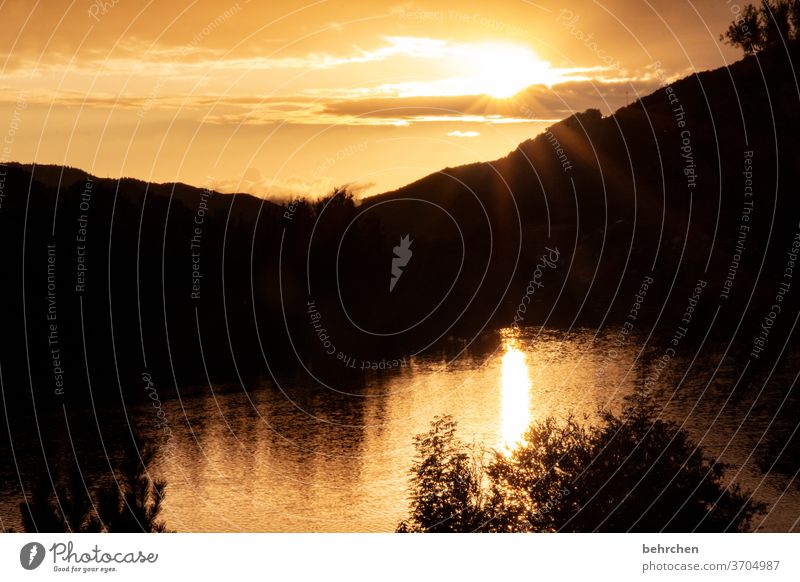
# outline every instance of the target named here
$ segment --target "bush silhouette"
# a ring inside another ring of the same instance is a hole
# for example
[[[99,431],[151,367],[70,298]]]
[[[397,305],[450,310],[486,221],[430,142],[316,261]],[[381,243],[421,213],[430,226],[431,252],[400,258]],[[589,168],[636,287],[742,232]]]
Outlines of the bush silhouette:
[[[410,519],[401,523],[398,527],[399,532],[421,531],[440,532],[474,531],[480,528],[485,519],[480,466],[476,461],[476,456],[455,436],[456,424],[449,416],[433,418],[430,432],[415,436],[415,446],[418,452],[412,470],[412,507]]]
[[[723,465],[706,457],[679,426],[659,418],[655,410],[640,399],[629,399],[621,415],[602,411],[598,424],[587,426],[572,418],[560,422],[551,417],[530,427],[520,445],[511,451],[490,451],[489,462],[457,438],[454,421],[449,417],[435,418],[430,431],[414,440],[419,454],[412,467],[410,517],[396,529],[401,532],[595,532],[716,532],[749,530],[753,516],[765,509],[735,486],[725,486]]]
[[[166,483],[162,480],[153,480],[147,470],[156,455],[153,445],[143,443],[140,437],[135,436],[133,443],[126,448],[113,483],[91,492],[74,464],[64,483],[52,482],[49,476],[39,478],[34,484],[29,502],[19,503],[25,532],[71,533],[90,533],[105,532],[114,533],[167,532],[165,524],[158,519],[166,492]]]
[[[28,502],[19,503],[24,531],[28,532],[51,533],[81,532],[94,533],[101,531],[100,525],[93,513],[94,500],[88,491],[76,466],[73,466],[66,477],[66,482],[53,484],[48,475],[42,475],[34,482]]]

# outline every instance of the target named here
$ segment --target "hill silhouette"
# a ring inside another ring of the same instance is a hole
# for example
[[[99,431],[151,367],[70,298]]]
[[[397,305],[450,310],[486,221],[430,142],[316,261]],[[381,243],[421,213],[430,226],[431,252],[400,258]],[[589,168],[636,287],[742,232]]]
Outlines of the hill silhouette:
[[[798,57],[798,43],[791,42],[789,53],[773,50],[751,56],[728,67],[695,74],[664,87],[604,118],[597,109],[575,114],[497,161],[446,169],[393,192],[367,200],[393,237],[410,230],[413,223],[421,231],[452,239],[452,215],[468,238],[469,258],[484,265],[491,256],[490,279],[510,282],[510,287],[482,288],[484,303],[500,304],[492,324],[511,321],[539,256],[546,246],[557,246],[569,263],[556,271],[526,315],[526,323],[613,325],[625,317],[644,277],[652,275],[654,279],[636,325],[647,328],[657,323],[670,327],[681,314],[699,278],[707,282],[704,321],[708,322],[710,304],[723,308],[715,327],[729,331],[742,317],[760,320],[764,314],[758,307],[773,300],[797,229],[800,210],[794,188],[798,181],[798,83],[791,61]],[[478,284],[481,269],[476,265],[460,288],[466,297]],[[752,169],[751,196],[745,196],[745,165]],[[736,273],[731,284],[725,283],[734,261]],[[744,231],[743,252],[735,252]]]
[[[794,41],[787,51],[765,51],[721,69],[699,73],[670,84],[604,118],[596,109],[575,114],[496,161],[445,169],[400,189],[357,202],[344,190],[319,201],[301,200],[281,205],[243,194],[221,194],[184,185],[95,178],[75,168],[6,164],[0,219],[0,245],[6,277],[1,292],[5,322],[0,337],[0,359],[6,400],[40,406],[93,398],[117,400],[133,393],[143,398],[142,376],[148,374],[167,397],[178,387],[294,373],[357,390],[364,371],[403,368],[404,358],[428,349],[457,350],[482,330],[512,325],[620,326],[636,308],[635,327],[669,341],[696,293],[689,336],[702,337],[714,317],[713,333],[738,332],[746,349],[776,297],[798,227],[798,86],[791,62],[800,55]],[[776,343],[795,318],[797,301],[786,301],[769,342]],[[403,265],[395,271],[393,250],[405,236]]]

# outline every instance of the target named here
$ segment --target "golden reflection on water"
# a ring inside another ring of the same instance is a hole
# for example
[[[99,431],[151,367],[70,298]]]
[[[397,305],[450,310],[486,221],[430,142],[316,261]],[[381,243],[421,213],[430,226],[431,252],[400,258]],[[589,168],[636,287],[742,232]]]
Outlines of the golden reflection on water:
[[[531,383],[528,368],[526,364],[525,355],[518,347],[517,341],[513,339],[504,339],[504,353],[502,357],[501,380],[501,446],[508,452],[522,442],[522,438],[531,421],[530,408],[530,395]]]
[[[616,330],[597,338],[593,329],[571,333],[504,329],[499,350],[493,335],[490,349],[445,365],[437,358],[421,358],[393,374],[376,378],[355,398],[299,380],[284,383],[280,390],[270,384],[252,386],[253,390],[194,391],[178,399],[164,399],[163,407],[172,435],[165,443],[163,429],[154,425],[152,408],[145,403],[130,412],[108,407],[101,412],[111,426],[126,426],[131,414],[150,440],[160,443],[156,471],[169,485],[164,517],[170,530],[213,532],[390,532],[408,515],[409,468],[415,457],[414,436],[428,431],[434,414],[451,414],[459,422],[458,435],[461,440],[512,452],[531,420],[595,413],[599,406],[620,410],[623,396],[632,392],[646,372],[634,374],[638,349],[633,342],[620,349],[617,359],[609,360],[608,351],[618,348]],[[711,454],[727,451],[729,463],[750,467],[753,446],[771,419],[767,406],[738,434],[746,440],[732,443],[726,435],[739,429],[743,409],[726,405],[729,387],[737,381],[734,368],[721,368],[707,407],[693,424],[699,437],[716,421],[727,430],[712,431],[707,440]],[[784,492],[784,477],[769,475],[765,483],[757,470],[744,469],[737,481],[758,492],[772,507],[763,528],[767,531],[789,531],[800,510],[800,492]],[[0,489],[0,522],[22,529],[17,495]],[[94,413],[76,411],[74,430],[84,429],[77,446],[96,436]],[[695,415],[696,393],[679,392],[675,420]],[[98,482],[109,478],[102,451],[86,476]],[[688,359],[675,359],[670,382],[680,383],[684,365],[695,365]],[[0,462],[0,483],[12,483],[18,475]],[[701,369],[712,370],[719,364],[719,352],[711,351]],[[786,377],[800,366],[800,355],[793,355],[786,367]],[[42,445],[33,434],[25,445],[32,450]],[[57,451],[57,433],[49,447]],[[691,380],[706,383],[702,375]]]

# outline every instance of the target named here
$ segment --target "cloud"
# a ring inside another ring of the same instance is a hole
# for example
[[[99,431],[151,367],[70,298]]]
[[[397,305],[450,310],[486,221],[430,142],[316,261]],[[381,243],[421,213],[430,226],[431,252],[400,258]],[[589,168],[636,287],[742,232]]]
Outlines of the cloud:
[[[481,95],[396,97],[385,97],[339,100],[326,103],[319,113],[324,116],[363,120],[368,119],[413,122],[436,121],[457,121],[491,123],[557,121],[574,113],[594,107],[603,107],[610,110],[623,104],[626,97],[630,100],[648,94],[657,88],[659,83],[655,79],[607,82],[571,81],[548,87],[541,85],[531,86],[509,99],[500,100]]]
[[[447,136],[454,137],[467,138],[476,137],[480,135],[480,133],[475,131],[465,131],[456,130],[448,133],[447,132]]]
[[[298,125],[399,126],[435,122],[496,124],[517,123],[554,122],[589,108],[600,108],[607,113],[659,87],[658,79],[645,78],[635,80],[606,82],[572,81],[549,87],[539,85],[531,86],[509,99],[497,100],[484,95],[428,96],[367,96],[359,98],[330,98],[306,95],[270,96],[205,93],[183,96],[171,93],[166,86],[155,85],[144,95],[116,95],[108,93],[85,94],[78,91],[60,91],[54,95],[42,90],[24,92],[27,104],[33,108],[78,108],[120,112],[127,111],[145,120],[156,111],[174,118],[191,119],[203,124],[241,126],[268,126],[280,124]],[[0,106],[13,107],[19,98],[20,90],[0,89]]]

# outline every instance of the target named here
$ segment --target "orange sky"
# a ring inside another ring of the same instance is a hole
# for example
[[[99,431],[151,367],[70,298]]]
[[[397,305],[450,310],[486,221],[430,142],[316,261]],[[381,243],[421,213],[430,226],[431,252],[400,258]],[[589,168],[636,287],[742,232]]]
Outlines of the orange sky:
[[[656,61],[668,79],[738,60],[738,53],[717,39],[732,19],[733,0],[660,1],[632,0],[559,2],[516,0],[477,2],[320,1],[314,2],[230,1],[8,0],[0,4],[4,33],[0,38],[0,131],[5,137],[1,161],[56,163],[80,167],[101,176],[130,176],[158,182],[177,181],[269,196],[320,195],[336,185],[350,184],[362,195],[390,190],[444,167],[498,158],[557,119],[593,106],[606,113],[659,86]]]

